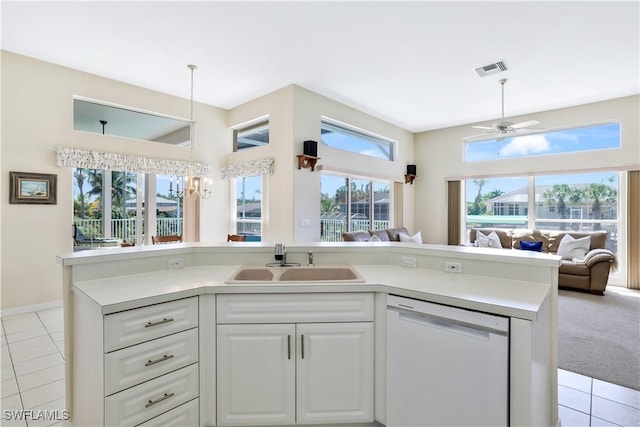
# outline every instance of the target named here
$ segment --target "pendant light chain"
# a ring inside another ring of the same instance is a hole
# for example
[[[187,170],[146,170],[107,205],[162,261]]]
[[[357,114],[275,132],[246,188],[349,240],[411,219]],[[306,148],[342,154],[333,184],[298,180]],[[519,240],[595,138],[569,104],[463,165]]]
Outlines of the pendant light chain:
[[[211,183],[207,177],[195,177],[191,170],[185,178],[183,191],[179,191],[179,183],[174,194],[171,181],[170,184],[169,195],[178,197],[179,198],[189,196],[198,197],[203,199],[207,199],[212,195],[209,187]],[[197,68],[197,65],[189,64],[186,66],[191,70],[190,103],[190,158],[193,162],[193,150],[195,143],[195,126],[193,109],[194,107],[194,72]]]

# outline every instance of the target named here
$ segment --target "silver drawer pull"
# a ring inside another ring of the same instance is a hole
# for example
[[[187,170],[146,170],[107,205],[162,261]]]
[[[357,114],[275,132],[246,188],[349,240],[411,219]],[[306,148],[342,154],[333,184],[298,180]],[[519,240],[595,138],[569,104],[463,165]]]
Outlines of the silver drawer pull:
[[[155,400],[149,400],[147,404],[146,403],[145,408],[147,408],[151,406],[169,398],[175,395],[176,394],[172,392],[170,393],[163,393],[165,394],[161,397]]]
[[[147,360],[149,361],[145,363],[145,366],[150,366],[160,362],[168,360],[174,357],[173,353],[168,355],[165,355],[155,360]]]
[[[170,322],[174,321],[174,319],[172,318],[164,318],[161,320],[153,322],[149,322],[145,324],[145,328],[159,325]]]

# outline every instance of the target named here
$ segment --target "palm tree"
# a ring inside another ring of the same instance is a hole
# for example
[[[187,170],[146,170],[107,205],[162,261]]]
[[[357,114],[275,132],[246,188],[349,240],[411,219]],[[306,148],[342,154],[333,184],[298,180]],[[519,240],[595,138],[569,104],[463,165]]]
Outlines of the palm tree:
[[[590,183],[583,191],[584,197],[592,201],[591,211],[594,219],[605,219],[602,210],[602,203],[613,204],[617,203],[617,190],[605,184],[597,183]],[[593,230],[601,230],[601,223],[594,223]]]
[[[558,213],[561,219],[566,219],[568,210],[566,203],[567,198],[571,203],[576,203],[580,201],[582,197],[581,191],[578,189],[567,184],[556,184],[552,186],[552,188],[547,190],[543,193],[543,197],[547,205],[551,206],[555,204]],[[566,223],[563,221],[560,225],[560,229],[562,230],[566,229]]]
[[[473,180],[473,183],[478,187],[478,191],[475,198],[473,203],[468,208],[467,215],[480,215],[486,213],[486,205],[482,202],[483,200],[481,192],[482,192],[482,187],[490,181],[483,179]]]
[[[321,201],[321,217],[328,217],[337,212],[339,212],[339,204],[332,198],[323,193]]]
[[[79,189],[79,194],[78,198],[80,203],[80,208],[78,214],[80,218],[85,218],[85,199],[83,187],[84,186],[84,182],[87,177],[83,168],[76,168],[74,171],[74,176],[77,185]]]
[[[135,180],[135,174],[131,173],[116,171],[111,171],[111,175],[112,181],[111,186],[112,206],[123,206],[126,199],[136,195],[136,190],[135,186],[131,185]],[[99,199],[101,199],[103,190],[102,186],[103,182],[102,178],[103,174],[103,170],[89,169],[88,171],[88,180],[91,188],[88,194],[94,196]]]

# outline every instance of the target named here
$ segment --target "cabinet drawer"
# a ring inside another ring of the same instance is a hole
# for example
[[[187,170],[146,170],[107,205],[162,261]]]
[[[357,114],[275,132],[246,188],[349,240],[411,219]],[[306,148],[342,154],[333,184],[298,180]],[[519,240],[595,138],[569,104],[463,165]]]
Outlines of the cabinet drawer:
[[[195,399],[178,407],[173,409],[168,412],[151,419],[144,423],[139,425],[139,427],[174,427],[195,426],[199,426],[199,399]]]
[[[374,297],[372,293],[312,293],[308,294],[241,294],[217,295],[217,323],[288,323],[311,322],[351,322],[372,321],[374,310]]]
[[[137,425],[193,399],[198,397],[198,364],[194,364],[154,379],[105,398],[105,425],[112,426],[132,426]]]
[[[109,395],[132,386],[191,364],[198,361],[198,329],[194,328],[189,330],[150,341],[109,353],[104,356],[105,364],[105,395]]]
[[[105,352],[108,352],[198,326],[198,302],[197,297],[183,299],[112,314],[105,316]]]

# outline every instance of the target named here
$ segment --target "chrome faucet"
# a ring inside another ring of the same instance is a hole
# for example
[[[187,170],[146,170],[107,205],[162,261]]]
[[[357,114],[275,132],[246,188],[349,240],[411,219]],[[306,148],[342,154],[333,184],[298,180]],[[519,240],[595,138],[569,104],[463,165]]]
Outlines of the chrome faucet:
[[[286,257],[287,254],[285,245],[281,243],[276,243],[274,249],[275,259],[279,262],[274,263],[270,263],[266,264],[266,267],[299,267],[301,263],[288,263]]]
[[[280,265],[282,265],[286,264],[286,249],[284,244],[280,243],[276,243],[274,250],[275,254],[275,260],[280,261]]]
[[[307,252],[308,258],[308,267],[313,267],[314,265],[314,259],[312,250]]]

